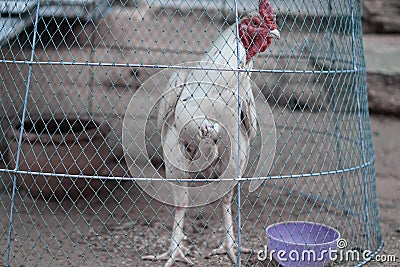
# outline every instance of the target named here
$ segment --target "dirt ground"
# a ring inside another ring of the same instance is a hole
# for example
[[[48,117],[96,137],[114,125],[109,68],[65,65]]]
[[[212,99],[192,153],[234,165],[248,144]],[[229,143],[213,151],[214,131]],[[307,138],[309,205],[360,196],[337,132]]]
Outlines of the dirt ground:
[[[396,263],[385,263],[384,266],[398,266],[400,263],[400,178],[400,120],[396,118],[379,115],[373,115],[371,118],[371,127],[373,135],[373,141],[376,161],[377,191],[379,207],[379,215],[382,234],[385,244],[380,254],[389,254],[396,255]],[[370,263],[366,266],[377,266],[383,263]]]
[[[141,261],[141,256],[147,254],[158,254],[164,252],[168,246],[174,208],[162,205],[141,192],[134,184],[129,182],[120,187],[116,187],[110,184],[99,193],[99,198],[58,203],[54,200],[46,201],[40,199],[34,200],[21,189],[15,203],[17,211],[14,215],[10,260],[10,266],[48,266],[52,265],[69,266],[159,266],[159,262]],[[381,229],[385,244],[379,255],[397,255],[396,262],[370,262],[366,266],[397,266],[399,262],[400,240],[400,216],[399,212],[400,188],[400,141],[398,133],[400,129],[400,120],[392,117],[373,115],[371,121],[376,160],[377,188]],[[321,220],[336,212],[334,207],[329,210],[318,208],[315,202],[300,198],[293,200],[290,193],[280,190],[277,184],[273,194],[280,191],[278,199],[273,197],[266,191],[261,191],[257,196],[243,195],[242,226],[243,230],[242,241],[243,246],[253,248],[253,254],[243,254],[242,261],[243,266],[275,266],[274,262],[258,262],[255,252],[266,242],[263,232],[265,226],[280,218],[296,218]],[[217,201],[209,206],[191,209],[187,215],[188,236],[184,243],[189,249],[188,255],[200,266],[232,266],[227,256],[208,256],[224,235],[224,230],[221,226],[221,203]],[[1,216],[0,221],[1,226],[0,247],[1,255],[5,255],[8,216]],[[1,205],[3,210],[8,210],[10,200],[3,194]],[[267,211],[266,207],[274,207],[274,211]],[[237,208],[232,211],[237,215]],[[5,263],[1,260],[0,267]],[[237,230],[237,220],[234,227]]]

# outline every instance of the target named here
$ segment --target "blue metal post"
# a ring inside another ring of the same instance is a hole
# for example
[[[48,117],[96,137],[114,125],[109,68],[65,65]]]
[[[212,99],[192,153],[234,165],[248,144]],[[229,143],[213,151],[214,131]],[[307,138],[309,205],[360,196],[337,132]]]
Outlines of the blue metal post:
[[[38,0],[36,9],[34,25],[34,29],[32,45],[31,54],[29,63],[29,67],[27,80],[25,96],[23,105],[23,109],[18,144],[15,167],[13,177],[13,187],[12,191],[10,213],[9,222],[9,226],[7,238],[7,245],[5,261],[5,265],[9,267],[9,260],[11,249],[11,237],[13,225],[13,214],[15,202],[17,173],[19,164],[23,133],[24,131],[24,123],[26,115],[28,98],[29,97],[29,93],[32,71],[32,63],[34,59],[34,53],[36,41],[37,33],[38,18],[39,16],[40,0]]]

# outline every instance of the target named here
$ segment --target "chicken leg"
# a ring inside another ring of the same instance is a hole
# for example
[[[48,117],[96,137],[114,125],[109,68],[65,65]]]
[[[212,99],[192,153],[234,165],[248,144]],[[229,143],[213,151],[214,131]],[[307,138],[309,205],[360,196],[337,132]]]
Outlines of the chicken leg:
[[[222,244],[218,248],[213,250],[211,255],[229,254],[228,255],[232,261],[235,265],[237,263],[237,259],[236,254],[234,249],[236,246],[235,240],[235,236],[233,230],[233,225],[232,214],[231,203],[233,192],[232,190],[223,197],[222,206],[223,220],[223,224],[225,235]]]
[[[187,207],[189,202],[188,197],[185,191],[174,187],[173,193],[175,205],[176,206],[172,230],[170,247],[167,251],[157,256],[151,255],[147,255],[142,257],[143,260],[151,260],[155,261],[162,260],[167,260],[165,267],[170,267],[176,262],[181,261],[191,266],[195,264],[185,255],[188,250],[183,245],[183,240],[185,235],[184,230],[184,221],[186,209],[185,207]],[[167,163],[166,170],[169,175],[170,176],[182,178],[182,177],[187,178],[184,172],[173,167],[169,167]],[[180,186],[187,186],[186,183],[180,183]]]

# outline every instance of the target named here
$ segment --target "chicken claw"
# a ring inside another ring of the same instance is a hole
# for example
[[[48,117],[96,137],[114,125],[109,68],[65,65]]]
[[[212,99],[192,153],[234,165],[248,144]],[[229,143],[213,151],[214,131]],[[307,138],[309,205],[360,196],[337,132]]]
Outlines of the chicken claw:
[[[183,252],[182,248],[178,247],[172,252],[168,251],[161,254],[157,256],[151,255],[147,255],[142,257],[142,260],[150,260],[154,261],[165,260],[167,261],[164,267],[169,267],[173,266],[173,263],[178,262],[183,262],[190,266],[194,265],[193,261],[186,257],[184,252]]]

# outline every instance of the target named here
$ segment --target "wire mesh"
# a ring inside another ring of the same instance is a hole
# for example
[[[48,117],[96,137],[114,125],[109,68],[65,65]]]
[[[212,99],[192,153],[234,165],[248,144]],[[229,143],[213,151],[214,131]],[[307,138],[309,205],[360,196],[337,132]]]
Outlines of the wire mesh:
[[[167,252],[167,260],[182,250],[185,261],[176,263],[183,266],[191,262],[197,266],[230,266],[234,263],[245,266],[278,266],[276,259],[269,257],[273,248],[267,236],[266,228],[278,222],[306,221],[335,228],[347,246],[337,243],[336,247],[353,252],[333,260],[333,265],[359,266],[371,258],[362,258],[362,252],[378,253],[382,246],[375,189],[375,170],[367,101],[365,65],[363,56],[360,1],[271,0],[280,36],[262,53],[254,57],[248,65],[237,25],[245,18],[259,11],[259,1],[184,1],[38,0],[34,1],[0,1],[1,86],[0,111],[1,120],[0,243],[1,265],[150,266],[165,264],[165,260],[148,260]],[[312,231],[300,230],[300,238]],[[217,253],[220,246],[229,253]],[[296,233],[289,232],[289,243]],[[184,113],[194,105],[193,113]],[[190,94],[183,98],[186,88]],[[192,134],[191,128],[201,130]],[[191,139],[184,138],[190,131]]]

